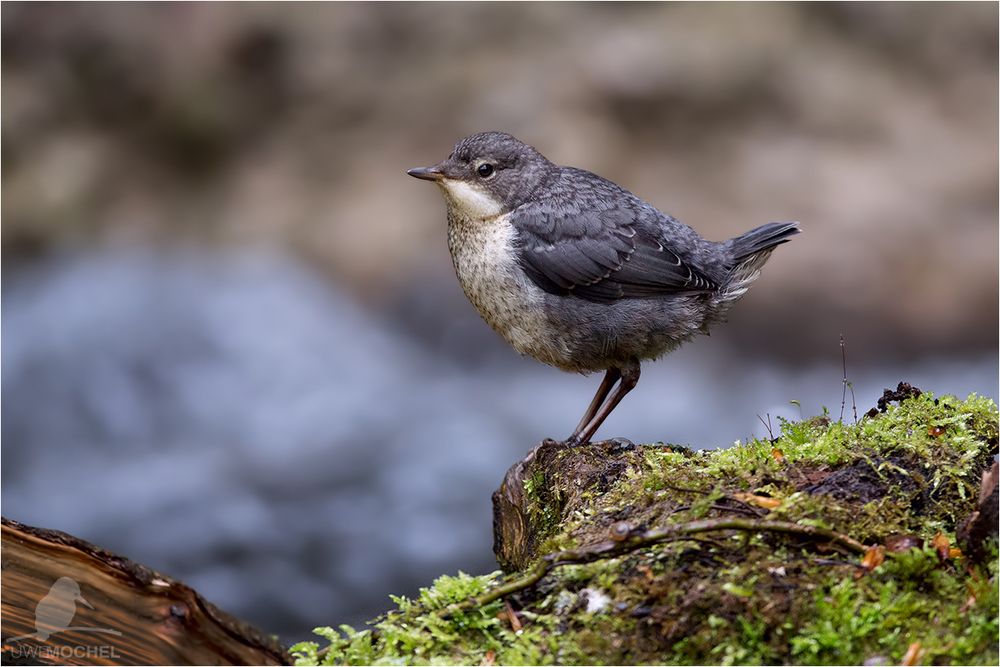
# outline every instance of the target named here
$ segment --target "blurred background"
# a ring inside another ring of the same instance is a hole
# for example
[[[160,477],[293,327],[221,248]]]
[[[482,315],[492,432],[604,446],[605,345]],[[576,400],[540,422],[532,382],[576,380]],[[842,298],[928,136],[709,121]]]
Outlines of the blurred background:
[[[758,418],[792,417],[841,410],[841,333],[860,412],[901,379],[938,393],[997,395],[998,137],[997,6],[993,4],[137,4],[2,4],[2,369],[3,513],[10,518],[72,533],[186,581],[215,603],[292,642],[319,625],[362,622],[441,573],[492,571],[490,495],[508,467],[543,437],[568,435],[599,383],[521,359],[481,322],[456,285],[445,243],[444,205],[436,188],[405,176],[404,169],[436,163],[468,132],[506,129],[556,161],[595,170],[718,241],[772,220],[801,220],[805,233],[777,251],[728,324],[646,369],[639,385],[598,434],[713,448],[766,432]]]

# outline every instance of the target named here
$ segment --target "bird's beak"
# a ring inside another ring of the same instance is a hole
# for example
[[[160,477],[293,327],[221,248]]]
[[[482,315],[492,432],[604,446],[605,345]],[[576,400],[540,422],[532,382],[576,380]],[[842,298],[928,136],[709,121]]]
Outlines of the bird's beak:
[[[433,181],[438,181],[442,179],[444,175],[441,165],[437,165],[429,167],[409,169],[406,173],[411,176],[419,179]]]
[[[93,605],[88,601],[81,595],[76,597],[76,601],[80,602],[81,603],[87,607],[91,609],[94,609]]]

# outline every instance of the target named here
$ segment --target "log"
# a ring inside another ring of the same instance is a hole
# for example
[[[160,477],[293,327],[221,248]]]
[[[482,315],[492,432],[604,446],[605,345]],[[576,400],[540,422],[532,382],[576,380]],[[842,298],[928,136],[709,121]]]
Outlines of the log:
[[[181,665],[290,664],[290,657],[276,640],[214,606],[187,585],[66,533],[33,527],[2,518],[2,652],[4,664],[60,664],[81,665],[144,664]]]
[[[510,468],[493,496],[494,553],[503,572],[512,573],[531,567],[542,555],[573,545],[616,539],[614,531],[648,522],[651,506],[659,506],[661,515],[688,505],[699,497],[715,493],[721,497],[713,506],[713,516],[724,517],[769,509],[775,499],[753,497],[744,487],[753,470],[738,471],[739,476],[723,477],[678,472],[674,479],[668,473],[656,501],[640,496],[621,507],[607,507],[600,497],[626,477],[648,475],[647,458],[672,453],[689,462],[699,460],[687,447],[658,444],[634,444],[623,437],[576,447],[546,439]],[[968,470],[949,487],[938,489],[933,480],[956,469],[935,458],[949,450],[948,431],[935,423],[955,419],[955,407],[924,396],[927,414],[917,416],[918,427],[934,445],[919,454],[888,443],[881,452],[860,441],[838,444],[840,463],[820,465],[808,460],[786,461],[775,464],[765,450],[756,482],[784,488],[784,492],[825,499],[831,512],[853,518],[867,504],[892,496],[896,506],[913,513],[912,520],[899,524],[901,534],[938,507],[946,490],[959,483],[969,489],[974,478],[980,488],[978,503],[970,514],[961,503],[943,515],[959,514],[964,520],[953,524],[959,544],[971,560],[979,563],[988,555],[987,542],[997,539],[998,467],[992,459],[997,450],[995,423],[976,424],[977,450],[962,454],[958,443],[952,457]],[[901,381],[895,391],[888,389],[864,419],[888,421],[889,403],[920,399],[924,392]],[[833,425],[826,416],[809,421],[817,436]],[[603,522],[578,520],[582,515],[600,518]],[[765,473],[765,464],[777,467]],[[813,448],[802,451],[807,458]]]
[[[557,531],[564,514],[578,505],[580,492],[590,490],[600,493],[607,489],[632,465],[639,464],[644,448],[661,448],[653,445],[636,445],[623,438],[596,442],[584,447],[571,448],[555,440],[545,440],[536,446],[521,460],[509,468],[500,486],[493,494],[494,553],[503,572],[514,572],[527,567],[541,554],[540,546]]]

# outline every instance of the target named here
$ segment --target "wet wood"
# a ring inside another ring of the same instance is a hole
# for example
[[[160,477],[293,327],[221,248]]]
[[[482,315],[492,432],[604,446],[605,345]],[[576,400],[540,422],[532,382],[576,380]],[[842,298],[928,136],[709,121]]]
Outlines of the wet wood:
[[[957,531],[957,539],[962,550],[971,561],[983,562],[989,553],[986,547],[987,541],[998,539],[998,517],[1000,517],[1000,492],[997,487],[1000,483],[1000,468],[995,460],[991,467],[983,473],[977,507],[962,523]]]
[[[516,571],[534,551],[534,544],[537,531],[529,514],[525,494],[524,482],[527,474],[533,470],[536,453],[544,444],[535,447],[525,458],[511,466],[499,488],[492,494],[494,545],[494,553],[501,568],[506,572]]]
[[[502,570],[510,573],[526,568],[538,558],[540,546],[557,530],[566,510],[575,506],[578,494],[585,489],[600,491],[606,489],[633,464],[641,460],[643,448],[655,445],[635,445],[624,438],[590,443],[582,447],[569,447],[558,441],[546,440],[535,447],[520,461],[509,468],[501,485],[492,495],[493,510],[494,553]]]
[[[290,657],[276,641],[214,606],[185,584],[62,532],[36,528],[3,518],[2,523],[2,606],[3,664],[59,664],[82,665],[142,664],[183,665],[290,664]]]

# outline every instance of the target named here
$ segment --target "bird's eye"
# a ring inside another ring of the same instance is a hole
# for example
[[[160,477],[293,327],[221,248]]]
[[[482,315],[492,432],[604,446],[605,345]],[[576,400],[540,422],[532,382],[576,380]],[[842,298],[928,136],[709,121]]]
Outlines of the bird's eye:
[[[477,168],[477,172],[481,178],[487,178],[491,176],[494,172],[494,166],[488,163],[483,163]]]

